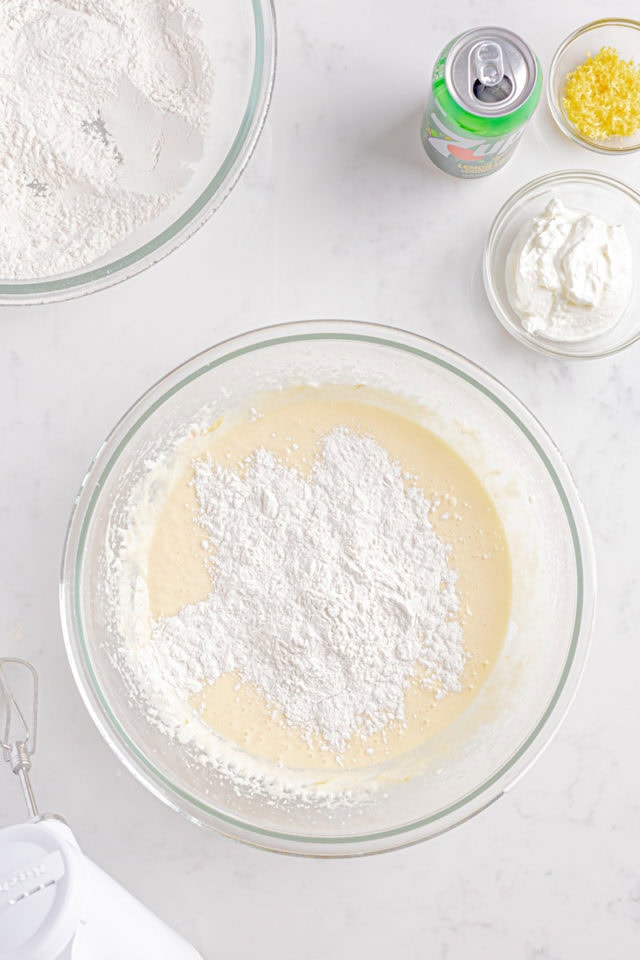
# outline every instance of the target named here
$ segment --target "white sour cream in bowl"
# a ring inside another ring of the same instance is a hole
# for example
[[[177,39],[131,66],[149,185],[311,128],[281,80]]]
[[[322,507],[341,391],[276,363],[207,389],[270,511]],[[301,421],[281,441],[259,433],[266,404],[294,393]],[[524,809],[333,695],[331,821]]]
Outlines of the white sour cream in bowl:
[[[541,214],[526,221],[520,229],[508,254],[506,269],[506,285],[509,301],[527,332],[554,340],[577,341],[593,337],[614,327],[625,312],[631,298],[633,274],[632,251],[624,226],[620,224],[611,224],[601,217],[586,211],[568,207],[557,197],[548,203]]]

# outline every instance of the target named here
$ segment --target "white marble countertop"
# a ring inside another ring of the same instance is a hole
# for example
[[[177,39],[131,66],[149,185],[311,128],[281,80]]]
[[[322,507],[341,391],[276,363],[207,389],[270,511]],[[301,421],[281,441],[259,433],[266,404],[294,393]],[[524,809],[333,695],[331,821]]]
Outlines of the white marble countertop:
[[[65,814],[88,854],[211,958],[389,958],[623,960],[640,955],[640,769],[636,739],[640,728],[638,544],[640,540],[640,345],[610,359],[569,364],[539,356],[513,341],[492,316],[482,290],[480,266],[484,238],[497,207],[527,179],[555,169],[575,167],[604,170],[640,188],[640,158],[600,158],[561,138],[543,102],[516,156],[502,172],[479,182],[456,181],[437,172],[423,155],[418,130],[433,61],[445,42],[466,27],[493,22],[511,27],[528,39],[547,69],[555,47],[572,28],[606,13],[596,0],[521,4],[402,0],[393,3],[286,0],[279,8],[279,63],[272,109],[263,137],[244,177],[212,221],[171,257],[134,280],[91,298],[45,307],[4,309],[0,318],[0,530],[0,638],[20,624],[24,640],[4,645],[8,653],[32,657],[42,676],[41,738],[33,776],[42,807]],[[383,322],[423,333],[473,358],[515,391],[548,428],[574,473],[592,524],[599,566],[599,601],[593,647],[581,688],[564,726],[534,768],[498,804],[447,835],[411,849],[361,861],[317,862],[268,855],[198,829],[167,809],[123,770],[87,717],[65,661],[58,612],[58,569],[67,519],[77,487],[101,440],[126,407],[169,368],[222,338],[260,325],[312,317],[339,317]],[[19,788],[6,769],[0,769],[0,826],[23,817]],[[619,0],[617,15],[638,16],[638,0]]]

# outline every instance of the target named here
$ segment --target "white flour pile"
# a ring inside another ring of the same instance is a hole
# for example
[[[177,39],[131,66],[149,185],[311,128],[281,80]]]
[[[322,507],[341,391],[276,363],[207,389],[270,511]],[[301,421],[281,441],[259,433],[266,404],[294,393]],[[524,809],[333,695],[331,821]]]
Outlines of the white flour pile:
[[[189,165],[201,155],[211,96],[212,74],[208,54],[198,35],[199,19],[185,0],[1,0],[0,11],[0,278],[22,279],[49,276],[86,266],[164,210],[189,178]]]
[[[128,655],[141,688],[165,725],[172,726],[171,704],[182,702],[227,671],[238,671],[244,680],[255,684],[273,706],[308,739],[316,735],[339,757],[351,737],[364,737],[385,727],[391,720],[402,720],[405,690],[419,663],[425,668],[426,682],[441,694],[458,690],[465,661],[462,628],[455,618],[459,607],[455,587],[456,575],[448,565],[449,548],[438,539],[428,519],[430,505],[418,489],[407,486],[400,468],[375,441],[339,426],[324,438],[322,454],[307,479],[261,448],[246,460],[242,474],[205,459],[195,462],[195,482],[200,522],[212,560],[214,588],[207,600],[184,607],[179,614],[153,623],[150,637],[136,644]]]

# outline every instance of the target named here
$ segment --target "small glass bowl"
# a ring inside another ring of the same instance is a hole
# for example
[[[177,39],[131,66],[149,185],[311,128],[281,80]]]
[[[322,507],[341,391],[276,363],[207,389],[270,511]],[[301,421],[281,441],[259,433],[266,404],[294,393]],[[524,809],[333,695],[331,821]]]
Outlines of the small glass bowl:
[[[568,118],[562,103],[567,75],[585,61],[589,55],[595,56],[602,47],[613,47],[624,60],[633,60],[640,65],[640,21],[625,19],[604,19],[588,23],[569,35],[558,48],[551,63],[547,85],[547,97],[551,113],[562,132],[577,143],[596,152],[611,155],[624,155],[640,149],[640,130],[627,137],[614,137],[603,140],[595,140],[584,136]]]
[[[508,199],[498,212],[491,227],[485,248],[483,262],[483,277],[485,289],[493,311],[506,330],[521,342],[542,353],[572,359],[588,359],[606,356],[624,349],[640,338],[640,194],[625,183],[594,171],[576,171],[568,170],[547,175],[527,183]],[[552,198],[558,198],[568,207],[584,210],[601,217],[608,222],[624,225],[632,249],[633,267],[633,285],[630,301],[622,317],[610,330],[580,341],[553,340],[527,332],[508,298],[506,286],[506,269],[508,254],[521,227],[528,219],[541,214]]]

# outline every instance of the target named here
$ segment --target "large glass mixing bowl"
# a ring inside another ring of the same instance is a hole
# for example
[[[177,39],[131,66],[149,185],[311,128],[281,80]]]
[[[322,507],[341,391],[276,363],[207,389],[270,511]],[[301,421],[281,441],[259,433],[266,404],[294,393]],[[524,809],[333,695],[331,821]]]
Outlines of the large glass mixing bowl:
[[[558,726],[576,689],[589,644],[595,597],[594,559],[588,524],[570,473],[546,432],[518,399],[483,370],[450,350],[412,334],[381,326],[339,321],[312,321],[262,329],[220,344],[180,366],[152,388],[128,411],[102,446],[83,483],[72,514],[64,552],[61,589],[61,615],[69,659],[77,683],[92,718],[118,757],[149,790],[191,819],[233,837],[272,850],[318,856],[347,856],[383,851],[431,837],[471,817],[502,795],[538,756]],[[513,564],[513,593],[510,629],[497,663],[472,704],[458,719],[410,755],[362,772],[368,784],[380,783],[380,788],[338,809],[319,803],[279,803],[251,793],[236,792],[227,780],[208,767],[190,765],[179,748],[158,731],[133,702],[111,655],[115,644],[102,582],[109,531],[122,523],[127,500],[148,470],[149,458],[172,448],[172,437],[195,423],[247,405],[258,390],[310,382],[357,384],[380,388],[412,402],[415,417],[454,448],[477,473],[492,496],[505,529]]]
[[[68,273],[28,280],[11,280],[0,276],[0,304],[47,303],[95,292],[132,277],[172,252],[201,227],[232,190],[248,161],[262,131],[270,103],[276,65],[276,28],[273,0],[190,0],[203,20],[202,37],[210,53],[214,74],[210,121],[203,154],[193,165],[190,179],[174,200],[160,216],[150,221],[95,262]]]

